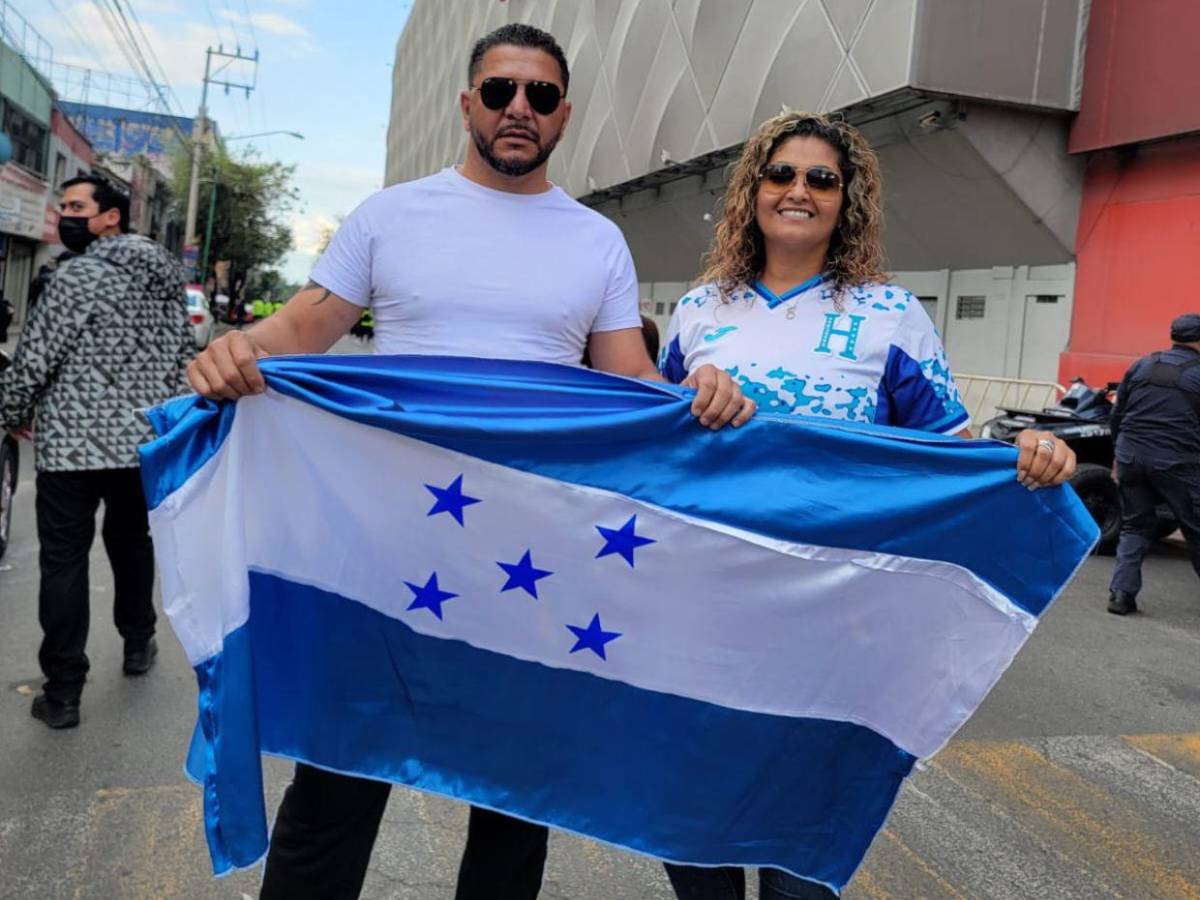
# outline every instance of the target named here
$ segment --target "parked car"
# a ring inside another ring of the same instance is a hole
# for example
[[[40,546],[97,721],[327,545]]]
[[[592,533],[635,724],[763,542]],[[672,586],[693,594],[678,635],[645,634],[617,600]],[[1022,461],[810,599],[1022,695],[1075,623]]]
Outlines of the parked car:
[[[1032,428],[1048,431],[1067,443],[1076,452],[1078,464],[1070,483],[1095,520],[1102,533],[1096,553],[1107,555],[1115,552],[1121,525],[1120,492],[1111,475],[1114,453],[1110,422],[1117,383],[1109,383],[1103,388],[1092,388],[1082,379],[1076,378],[1058,403],[1040,411],[1000,408],[1002,414],[984,423],[980,435],[1012,443],[1021,429]],[[1158,522],[1157,537],[1164,538],[1179,527],[1169,508],[1164,504],[1157,508]]]
[[[5,431],[0,430],[0,559],[5,555],[11,531],[13,512],[13,502],[17,486],[17,479],[19,463],[19,443]],[[0,372],[12,364],[9,356],[0,350]]]
[[[209,307],[208,301],[202,289],[196,285],[190,285],[186,288],[189,318],[193,329],[195,342],[198,349],[204,349],[212,339],[215,326],[215,319]]]

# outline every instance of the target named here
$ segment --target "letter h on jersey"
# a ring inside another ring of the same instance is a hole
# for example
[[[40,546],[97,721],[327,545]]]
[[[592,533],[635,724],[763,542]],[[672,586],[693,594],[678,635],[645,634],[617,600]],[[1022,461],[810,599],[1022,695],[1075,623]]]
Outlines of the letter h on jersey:
[[[844,348],[836,355],[849,360],[856,361],[857,357],[854,352],[860,332],[861,324],[865,320],[866,316],[849,315],[850,323],[849,327],[845,329],[840,329],[836,327],[841,317],[839,313],[825,313],[825,324],[819,345],[814,349],[814,353],[833,354],[829,341],[835,337],[844,338]]]

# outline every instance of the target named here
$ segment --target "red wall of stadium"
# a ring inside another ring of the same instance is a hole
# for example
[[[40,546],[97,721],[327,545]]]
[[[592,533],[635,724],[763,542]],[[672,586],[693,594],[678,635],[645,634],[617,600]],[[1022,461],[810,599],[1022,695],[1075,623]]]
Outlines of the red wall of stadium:
[[[1200,65],[1196,62],[1200,41],[1200,4],[1194,0],[1092,0],[1087,27],[1085,64],[1079,114],[1073,124],[1069,145],[1070,152],[1083,152],[1196,131],[1200,131]]]
[[[1089,16],[1081,107],[1070,134],[1069,151],[1088,154],[1076,242],[1077,272],[1069,349],[1060,358],[1060,383],[1080,375],[1093,384],[1119,379],[1133,359],[1169,345],[1169,321],[1183,312],[1200,312],[1200,164],[1200,72],[1195,49],[1200,45],[1200,3],[1195,0],[1093,0]]]
[[[1076,243],[1077,267],[1070,345],[1059,361],[1060,383],[1079,375],[1093,383],[1119,379],[1135,358],[1169,345],[1169,321],[1183,312],[1200,312],[1200,158],[1200,136],[1141,146],[1127,151],[1102,151],[1093,155],[1086,174]]]

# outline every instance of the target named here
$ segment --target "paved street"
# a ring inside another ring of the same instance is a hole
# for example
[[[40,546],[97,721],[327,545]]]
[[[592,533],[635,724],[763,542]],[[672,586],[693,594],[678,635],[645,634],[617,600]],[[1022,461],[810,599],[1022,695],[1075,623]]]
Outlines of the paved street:
[[[911,781],[846,898],[865,898],[1200,898],[1200,589],[1182,552],[1164,545],[1148,563],[1143,616],[1120,620],[1102,611],[1110,560],[1090,559],[985,705],[954,742]],[[164,625],[159,665],[144,679],[121,677],[121,646],[111,623],[112,582],[102,551],[93,553],[92,675],[84,696],[82,726],[74,731],[54,733],[29,717],[28,705],[38,683],[33,475],[28,452],[21,473],[13,544],[0,572],[0,898],[238,898],[257,895],[257,870],[214,881],[207,870],[198,792],[180,770],[193,721],[194,680],[177,643]],[[365,892],[367,898],[450,898],[465,826],[464,808],[439,798],[397,789],[392,799]],[[571,836],[554,836],[543,896],[549,900],[671,897],[657,863]],[[289,775],[289,764],[267,762],[268,805],[272,810]]]

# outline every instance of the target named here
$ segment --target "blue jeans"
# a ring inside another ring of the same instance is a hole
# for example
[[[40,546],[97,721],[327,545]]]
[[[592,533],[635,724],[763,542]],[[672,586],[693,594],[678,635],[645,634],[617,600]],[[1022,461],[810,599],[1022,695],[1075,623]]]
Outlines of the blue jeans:
[[[666,863],[665,868],[678,900],[745,900],[745,874],[743,869],[735,867],[707,868]],[[825,885],[795,877],[778,869],[759,869],[759,900],[836,900],[837,895]]]

